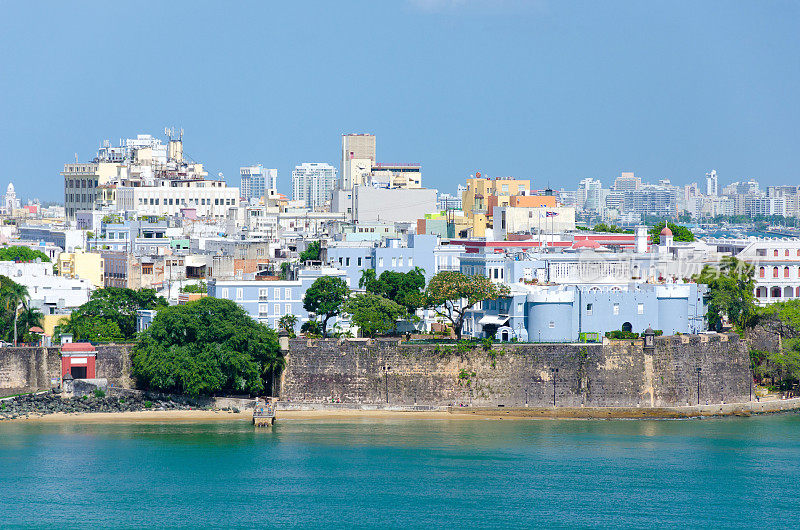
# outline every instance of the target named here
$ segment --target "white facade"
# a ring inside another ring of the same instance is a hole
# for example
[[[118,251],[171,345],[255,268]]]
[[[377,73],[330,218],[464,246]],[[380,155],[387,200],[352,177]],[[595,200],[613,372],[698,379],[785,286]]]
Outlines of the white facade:
[[[323,207],[331,200],[331,195],[337,184],[337,170],[332,165],[325,163],[304,163],[295,167],[292,173],[293,200],[304,201],[306,208],[313,209]]]
[[[117,211],[134,211],[142,215],[154,215],[159,216],[180,215],[182,209],[195,209],[198,217],[225,218],[231,209],[237,209],[239,200],[239,188],[227,188],[224,182],[214,181],[197,181],[181,186],[127,187],[120,187],[117,191]]]
[[[51,314],[60,309],[77,307],[87,302],[93,287],[90,280],[65,278],[53,274],[53,264],[48,262],[17,263],[8,261],[0,261],[0,275],[6,276],[16,283],[27,287],[30,297],[30,305],[45,314]]]

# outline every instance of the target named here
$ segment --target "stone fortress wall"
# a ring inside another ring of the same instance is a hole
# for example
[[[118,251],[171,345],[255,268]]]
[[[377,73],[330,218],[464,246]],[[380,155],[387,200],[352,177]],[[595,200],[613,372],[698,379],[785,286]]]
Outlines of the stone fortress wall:
[[[586,406],[651,407],[677,406],[697,403],[698,376],[696,368],[700,368],[700,401],[712,403],[747,401],[750,397],[750,370],[747,344],[734,334],[657,337],[654,351],[645,351],[641,340],[606,341],[602,344],[495,344],[490,352],[479,345],[467,352],[459,352],[454,346],[416,345],[393,340],[339,339],[314,340],[296,339],[291,341],[281,384],[281,398],[290,402],[336,402],[384,405],[475,406],[552,406],[554,386],[556,405],[574,407]]]

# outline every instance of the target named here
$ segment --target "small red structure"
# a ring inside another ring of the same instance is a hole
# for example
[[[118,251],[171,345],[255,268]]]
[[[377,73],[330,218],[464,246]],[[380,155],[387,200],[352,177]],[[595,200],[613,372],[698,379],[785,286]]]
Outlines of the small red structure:
[[[96,349],[92,344],[83,342],[77,343],[67,343],[63,344],[61,349],[62,363],[62,376],[69,374],[76,379],[94,379],[96,376],[95,366],[96,362]]]

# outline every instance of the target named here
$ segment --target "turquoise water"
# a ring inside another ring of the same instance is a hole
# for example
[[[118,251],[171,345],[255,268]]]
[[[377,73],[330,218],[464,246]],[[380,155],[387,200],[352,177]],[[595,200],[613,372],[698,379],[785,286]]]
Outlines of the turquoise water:
[[[486,527],[643,527],[664,526],[751,527],[797,527],[800,515],[800,414],[763,417],[675,421],[420,420],[280,420],[272,430],[257,430],[243,422],[163,424],[68,424],[0,423],[0,521],[4,526],[97,527],[262,527],[266,526],[405,527],[475,526]]]

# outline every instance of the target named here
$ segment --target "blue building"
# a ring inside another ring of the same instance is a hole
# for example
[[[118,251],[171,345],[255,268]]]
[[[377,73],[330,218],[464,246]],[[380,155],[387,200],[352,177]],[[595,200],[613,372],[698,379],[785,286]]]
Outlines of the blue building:
[[[461,246],[440,245],[438,236],[409,234],[405,246],[399,238],[385,239],[381,245],[370,242],[334,242],[327,247],[325,260],[328,265],[345,271],[353,287],[357,287],[364,269],[374,269],[377,276],[387,270],[402,272],[408,272],[418,267],[425,271],[426,282],[430,280],[435,274],[442,270],[459,270],[460,263],[459,259],[464,250]]]
[[[208,296],[234,301],[246,310],[250,316],[274,329],[279,329],[278,320],[287,313],[298,317],[295,331],[299,331],[301,325],[311,319],[309,314],[303,307],[303,299],[308,288],[321,276],[333,276],[342,278],[351,287],[345,271],[327,267],[314,267],[299,270],[298,280],[211,280],[208,284]],[[328,330],[337,322],[334,318],[328,324]]]
[[[707,308],[704,299],[706,286],[693,283],[670,283],[656,284],[631,282],[626,284],[531,285],[524,283],[512,285],[510,295],[495,301],[486,301],[478,308],[471,310],[465,320],[464,334],[475,337],[492,335],[501,340],[556,342],[570,342],[578,340],[580,333],[597,333],[601,336],[608,331],[623,330],[641,333],[649,326],[668,335],[679,333],[697,333],[705,329],[704,319]]]

